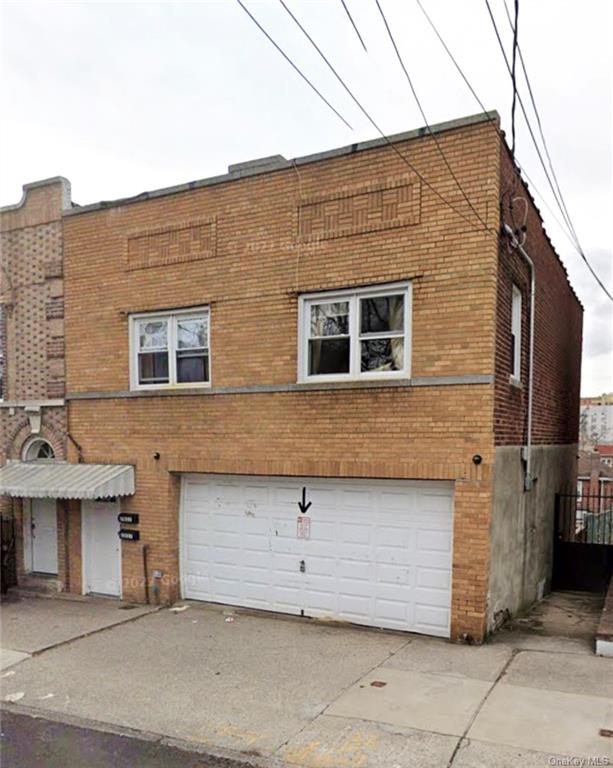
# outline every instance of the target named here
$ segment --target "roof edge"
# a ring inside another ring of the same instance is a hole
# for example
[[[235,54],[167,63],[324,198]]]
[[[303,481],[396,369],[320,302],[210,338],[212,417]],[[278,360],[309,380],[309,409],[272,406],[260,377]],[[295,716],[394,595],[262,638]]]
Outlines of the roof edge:
[[[28,183],[22,185],[22,197],[18,203],[6,205],[0,207],[0,214],[21,209],[26,203],[29,191],[42,187],[60,184],[62,187],[62,207],[67,208],[70,204],[71,185],[69,180],[62,176],[56,176]]]
[[[298,166],[349,155],[401,142],[468,127],[482,123],[495,121],[500,122],[500,117],[496,109],[432,125],[390,135],[385,138],[379,138],[351,144],[340,147],[287,160],[280,155],[230,165],[228,173],[186,183],[144,192],[133,196],[79,206],[62,211],[65,217],[141,202],[251,177],[294,168]]]

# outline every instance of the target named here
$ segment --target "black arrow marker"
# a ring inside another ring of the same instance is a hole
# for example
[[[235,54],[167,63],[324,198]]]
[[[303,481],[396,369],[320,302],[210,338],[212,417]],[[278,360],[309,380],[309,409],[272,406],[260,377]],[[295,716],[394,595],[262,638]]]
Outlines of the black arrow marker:
[[[301,513],[303,514],[307,512],[312,503],[312,502],[306,502],[306,489],[304,486],[302,489],[302,501],[298,501],[298,505]]]

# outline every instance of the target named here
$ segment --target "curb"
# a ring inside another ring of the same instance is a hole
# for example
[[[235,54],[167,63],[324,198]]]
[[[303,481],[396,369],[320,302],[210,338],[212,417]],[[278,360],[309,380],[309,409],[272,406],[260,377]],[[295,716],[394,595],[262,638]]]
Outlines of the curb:
[[[147,742],[193,754],[199,754],[210,757],[219,761],[227,761],[233,765],[228,768],[238,764],[244,768],[297,768],[276,758],[250,754],[229,749],[207,745],[203,743],[171,737],[166,735],[132,728],[73,715],[64,714],[49,710],[4,702],[0,702],[0,713],[6,712],[78,728],[96,731]]]

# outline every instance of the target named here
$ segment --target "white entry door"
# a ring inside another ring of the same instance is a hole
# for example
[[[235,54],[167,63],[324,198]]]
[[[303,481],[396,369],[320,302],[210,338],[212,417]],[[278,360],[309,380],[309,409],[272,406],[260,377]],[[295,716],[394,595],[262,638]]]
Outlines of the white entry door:
[[[189,475],[183,478],[181,518],[181,572],[183,597],[442,636],[450,635],[453,508],[453,484],[448,482]],[[301,513],[299,503],[307,510]]]
[[[32,558],[32,571],[40,573],[56,575],[58,572],[57,522],[56,499],[31,499],[31,536]]]
[[[118,534],[120,526],[118,519],[120,508],[119,502],[86,501],[82,502],[82,546],[83,568],[83,592],[117,597],[121,597],[121,541]]]

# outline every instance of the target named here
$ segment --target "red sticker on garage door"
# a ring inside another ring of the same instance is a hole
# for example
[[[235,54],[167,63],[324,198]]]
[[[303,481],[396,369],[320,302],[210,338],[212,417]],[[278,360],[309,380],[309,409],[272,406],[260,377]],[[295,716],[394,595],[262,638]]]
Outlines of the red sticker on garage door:
[[[301,515],[297,517],[297,539],[310,539],[311,529],[311,518],[305,515]]]

